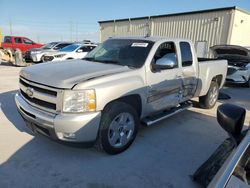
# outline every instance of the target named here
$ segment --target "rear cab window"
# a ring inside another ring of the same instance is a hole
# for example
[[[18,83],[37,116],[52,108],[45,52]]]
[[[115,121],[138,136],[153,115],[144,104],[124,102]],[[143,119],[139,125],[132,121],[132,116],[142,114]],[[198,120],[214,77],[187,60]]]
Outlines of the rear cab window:
[[[4,43],[12,43],[11,37],[6,36],[4,39]]]
[[[193,63],[193,56],[190,44],[187,42],[180,42],[181,59],[182,63],[182,67],[191,66]]]

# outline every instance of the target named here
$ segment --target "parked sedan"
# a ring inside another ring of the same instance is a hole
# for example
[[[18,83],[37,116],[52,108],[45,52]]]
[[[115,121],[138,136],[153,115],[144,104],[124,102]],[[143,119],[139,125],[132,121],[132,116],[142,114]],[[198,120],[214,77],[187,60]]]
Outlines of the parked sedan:
[[[193,178],[197,182],[204,187],[215,188],[250,188],[250,132],[249,128],[243,131],[242,132],[246,111],[246,110],[240,107],[234,105],[228,104],[224,104],[219,106],[217,112],[217,119],[222,128],[227,131],[230,137],[224,141],[210,157],[206,162],[202,164],[199,168],[194,174]]]
[[[84,58],[87,54],[89,52],[94,49],[97,45],[93,44],[81,44],[76,43],[71,45],[70,45],[60,50],[59,51],[52,54],[50,54],[44,55],[43,60],[43,62],[52,61],[60,61],[72,59],[79,59]]]
[[[244,47],[233,45],[216,45],[211,48],[213,51],[216,58],[220,59],[224,59],[228,60],[228,69],[226,81],[227,83],[242,84],[247,85],[245,86],[250,87],[250,50]]]
[[[53,42],[49,43],[40,48],[35,48],[31,49],[26,52],[25,57],[24,57],[26,62],[31,62],[38,63],[42,61],[42,57],[46,54],[49,54],[51,52],[55,52],[67,46],[73,44],[70,42]]]

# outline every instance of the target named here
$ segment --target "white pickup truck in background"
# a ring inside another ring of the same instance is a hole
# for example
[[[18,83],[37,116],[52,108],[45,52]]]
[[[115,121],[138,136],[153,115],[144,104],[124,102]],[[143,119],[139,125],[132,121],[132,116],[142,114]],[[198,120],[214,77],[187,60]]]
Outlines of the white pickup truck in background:
[[[82,60],[67,61],[35,65],[22,69],[20,73],[20,90],[15,97],[16,102],[19,112],[25,120],[28,127],[32,130],[54,139],[69,142],[87,142],[95,143],[98,147],[111,154],[117,154],[128,148],[135,139],[140,123],[150,125],[193,106],[190,101],[193,97],[199,97],[199,103],[204,108],[212,108],[217,101],[219,90],[223,85],[226,77],[227,67],[227,60],[221,60],[197,59],[192,42],[188,40],[167,38],[137,37],[135,38],[113,38],[109,39],[94,49]]]

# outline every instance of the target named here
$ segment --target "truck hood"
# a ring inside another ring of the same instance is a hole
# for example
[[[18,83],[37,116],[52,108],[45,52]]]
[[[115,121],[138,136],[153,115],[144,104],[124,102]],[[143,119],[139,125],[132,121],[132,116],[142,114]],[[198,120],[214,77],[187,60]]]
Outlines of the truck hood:
[[[249,57],[250,57],[250,50],[248,50],[248,49],[241,46],[233,45],[214,45],[216,46],[212,46],[211,49],[213,52],[215,56],[216,57],[227,56],[231,57],[229,56],[235,56],[244,58]]]
[[[241,46],[233,45],[216,45],[212,47],[211,48],[211,49],[215,57],[219,59],[224,59],[228,60],[228,63],[229,65],[240,66],[240,67],[250,63],[250,50]]]
[[[43,64],[34,65],[24,68],[20,72],[20,76],[28,80],[49,86],[60,88],[71,89],[75,85],[84,81],[100,77],[132,70],[126,66],[123,66],[111,64],[107,64],[82,60],[67,60],[69,61],[42,63]]]

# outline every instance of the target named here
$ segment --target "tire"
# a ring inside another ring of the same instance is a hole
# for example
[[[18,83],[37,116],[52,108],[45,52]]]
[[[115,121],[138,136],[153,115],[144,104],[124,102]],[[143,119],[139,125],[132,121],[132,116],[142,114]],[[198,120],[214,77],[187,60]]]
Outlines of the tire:
[[[139,124],[139,118],[137,113],[133,107],[123,102],[114,102],[105,107],[102,115],[97,143],[97,147],[102,150],[109,154],[118,154],[122,152],[128,148],[133,142],[136,136],[138,130]]]
[[[204,96],[199,97],[199,101],[200,107],[206,109],[210,109],[214,107],[218,99],[219,93],[219,87],[217,82],[213,81],[212,81],[210,85],[209,89],[206,95]]]
[[[245,87],[250,88],[250,76],[248,80],[244,85]]]

